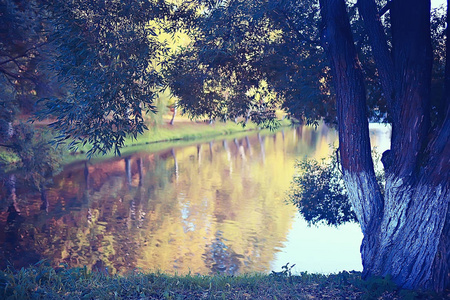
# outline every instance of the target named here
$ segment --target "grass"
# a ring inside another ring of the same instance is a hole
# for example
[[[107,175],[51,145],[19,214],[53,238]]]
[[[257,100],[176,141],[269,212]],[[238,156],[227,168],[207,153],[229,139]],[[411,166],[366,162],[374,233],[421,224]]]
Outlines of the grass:
[[[190,121],[187,117],[179,116],[173,126],[168,124],[169,116],[165,116],[164,125],[153,127],[149,126],[149,129],[135,139],[129,137],[125,140],[125,144],[121,151],[122,155],[130,154],[136,152],[145,150],[155,152],[173,147],[183,146],[192,143],[193,141],[200,142],[204,142],[220,136],[227,137],[233,136],[234,137],[244,136],[246,132],[259,129],[256,124],[250,123],[244,127],[240,124],[236,124],[233,122],[216,122],[212,124],[205,122],[198,122]],[[80,146],[76,152],[71,152],[62,144],[63,156],[63,164],[67,164],[86,159],[86,152],[90,149],[90,145]],[[12,151],[0,147],[0,161],[5,165],[9,165],[10,169],[14,168],[15,164],[19,162],[19,157]],[[108,159],[116,155],[112,151],[105,155],[97,155],[92,157],[93,161]],[[46,131],[45,125],[49,122],[42,122],[37,124],[37,131]],[[289,121],[283,119],[280,126],[290,126]],[[268,129],[263,131],[269,131]]]
[[[208,138],[225,135],[228,135],[239,132],[244,132],[259,129],[255,124],[249,124],[244,127],[242,125],[231,122],[224,123],[218,122],[213,124],[209,124],[204,122],[193,122],[186,120],[176,123],[173,125],[166,124],[154,127],[149,127],[149,130],[144,131],[143,135],[139,135],[136,139],[129,137],[126,138],[124,147],[148,144],[160,142],[166,142],[182,140],[194,140],[202,138]],[[88,146],[80,147],[81,152],[86,152],[90,147]]]
[[[397,289],[395,285],[388,279],[377,279],[369,281],[362,281],[358,272],[343,272],[331,275],[310,274],[292,275],[287,267],[283,272],[268,274],[251,274],[235,276],[221,276],[187,275],[181,276],[158,273],[145,273],[135,272],[125,276],[111,276],[101,272],[90,272],[85,268],[62,268],[54,269],[41,262],[33,266],[18,270],[8,269],[0,272],[0,299],[7,299],[443,299],[444,295],[437,295]]]
[[[189,140],[208,137],[212,137],[220,135],[226,135],[238,132],[253,130],[257,129],[256,124],[249,124],[244,127],[242,125],[233,123],[234,122],[208,124],[203,122],[199,123],[193,122],[184,122],[180,123],[176,123],[173,125],[166,125],[159,127],[152,128],[146,132],[136,140],[127,139],[127,144],[140,143],[144,142],[147,143],[178,140]]]
[[[249,131],[260,130],[256,124],[250,123],[244,127],[240,124],[236,124],[232,122],[223,123],[219,122],[213,124],[209,124],[204,122],[192,122],[186,119],[185,118],[171,126],[167,124],[152,128],[146,131],[136,139],[127,138],[124,146],[121,150],[121,155],[125,155],[141,151],[148,151],[155,152],[176,147],[187,145],[193,142],[205,142],[217,137],[227,137],[238,138],[246,135]],[[64,155],[64,164],[72,163],[72,162],[86,159],[86,153],[89,149],[89,145],[78,149],[76,154],[68,155]],[[105,155],[97,155],[92,157],[92,161],[103,160],[116,156],[111,152]],[[289,121],[283,120],[280,125],[285,127],[290,125]],[[264,129],[263,134],[271,131],[268,129]]]

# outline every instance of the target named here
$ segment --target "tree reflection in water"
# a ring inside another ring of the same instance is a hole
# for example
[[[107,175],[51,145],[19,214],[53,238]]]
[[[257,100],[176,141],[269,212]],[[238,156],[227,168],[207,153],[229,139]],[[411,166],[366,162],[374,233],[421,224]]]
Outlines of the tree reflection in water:
[[[7,214],[6,223],[4,227],[4,237],[2,243],[2,254],[0,257],[0,268],[4,269],[7,265],[12,264],[17,261],[22,265],[28,266],[27,265],[35,263],[39,260],[40,256],[33,248],[28,247],[27,241],[30,237],[27,229],[24,225],[26,220],[18,207],[15,197],[11,197],[12,202],[7,210]]]
[[[211,244],[206,247],[206,251],[203,255],[203,257],[205,264],[210,270],[210,274],[218,274],[235,275],[239,273],[239,270],[242,263],[241,259],[245,257],[234,252],[232,248],[226,244],[227,240],[223,237],[221,231],[217,231],[214,239]]]
[[[298,172],[294,177],[289,198],[298,208],[300,213],[308,223],[316,225],[321,223],[334,226],[338,226],[348,222],[356,222],[357,220],[350,203],[338,165],[334,156],[332,156],[329,161],[322,160],[321,163],[314,159],[305,159],[297,163]]]
[[[255,134],[234,139],[178,147],[173,145],[158,153],[142,152],[120,158],[97,162],[91,161],[67,166],[64,171],[53,179],[53,184],[38,195],[18,188],[15,202],[2,197],[7,204],[0,212],[0,249],[2,261],[10,260],[17,268],[46,258],[55,266],[64,263],[72,267],[84,267],[115,273],[125,273],[137,268],[144,270],[158,269],[165,272],[194,273],[206,274],[215,273],[269,272],[276,252],[282,249],[296,213],[296,208],[285,204],[285,193],[289,188],[296,158],[317,153],[328,152],[328,145],[336,139],[335,134],[312,133],[313,129],[305,128],[300,131]]]

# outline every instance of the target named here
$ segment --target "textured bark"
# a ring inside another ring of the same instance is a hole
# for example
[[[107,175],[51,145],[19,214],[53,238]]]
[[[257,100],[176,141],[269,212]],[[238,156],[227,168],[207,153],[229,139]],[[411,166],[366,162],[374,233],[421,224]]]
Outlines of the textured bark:
[[[446,38],[447,36],[446,43],[446,58],[445,73],[444,92],[445,90],[444,96],[443,103],[444,101],[444,106],[443,111],[447,113],[447,114],[450,113],[450,46],[450,37],[449,39],[450,33],[450,28],[449,24],[450,20],[450,9],[448,9],[450,5],[450,0],[447,0],[447,16],[446,21],[447,19]]]
[[[323,25],[324,46],[330,59],[333,78],[336,89],[339,132],[339,153],[344,175],[348,182],[353,182],[351,186],[347,186],[355,212],[364,234],[372,226],[371,219],[378,219],[383,208],[381,194],[377,184],[372,161],[368,125],[368,121],[366,117],[365,90],[362,72],[355,50],[344,0],[320,0]]]
[[[434,260],[432,270],[432,288],[437,291],[445,290],[450,284],[449,272],[450,268],[450,224],[449,220],[450,216],[450,211],[447,209],[446,221],[442,232],[440,238],[440,242],[437,249],[437,253]]]
[[[443,187],[447,194],[446,198],[442,199],[447,210],[444,227],[439,240],[440,240],[432,269],[433,275],[432,282],[431,282],[433,289],[439,291],[450,286],[450,278],[449,274],[450,268],[450,208],[449,210],[450,201],[449,197],[450,183],[450,110],[448,105],[447,110],[446,117],[441,127],[437,129],[438,131],[437,135],[431,135],[436,137],[430,144],[427,150],[429,157],[428,167],[423,177],[430,179],[431,184],[441,186]]]
[[[393,41],[393,73],[387,74],[390,67],[382,64],[389,62],[383,42],[373,1],[369,0],[359,3],[368,27],[375,27],[368,30],[372,43],[383,44],[377,53],[380,75],[384,81],[390,80],[392,84],[382,88],[393,96],[389,108],[394,130],[391,142],[391,150],[384,155],[385,170],[387,178],[384,197],[380,192],[375,179],[371,157],[365,106],[365,92],[362,73],[356,56],[344,0],[320,0],[321,10],[324,27],[323,39],[330,61],[337,99],[340,157],[345,182],[350,198],[364,235],[361,251],[364,270],[363,277],[391,275],[393,280],[400,286],[407,288],[434,289],[441,292],[449,284],[450,246],[449,236],[450,226],[448,209],[450,194],[450,119],[448,110],[441,127],[430,129],[430,112],[431,70],[432,57],[430,31],[430,2],[422,0],[398,0],[393,2],[391,10]]]
[[[430,126],[430,104],[432,56],[430,28],[430,1],[422,0],[399,0],[392,3],[391,12],[393,55],[395,74],[395,94],[399,112],[399,117],[393,121],[393,127],[397,128],[397,132],[392,137],[391,147],[393,158],[395,162],[395,169],[386,171],[395,171],[399,177],[410,176],[417,171],[416,167],[420,165],[420,161],[423,157],[420,154],[427,145],[427,137]]]
[[[422,182],[412,185],[391,174],[386,183],[385,206],[385,211],[378,234],[379,236],[378,244],[368,246],[376,252],[376,259],[365,263],[365,276],[382,276],[391,275],[393,280],[403,287],[411,289],[418,288],[430,289],[435,287],[435,282],[445,280],[433,273],[435,268],[433,265],[438,253],[438,249],[447,213],[448,201],[448,189],[438,186],[431,185],[427,182]]]
[[[390,53],[386,36],[381,22],[380,15],[377,10],[377,6],[374,0],[358,0],[358,9],[366,24],[365,29],[372,45],[372,51],[379,75],[380,80],[389,111],[392,115],[389,117],[392,119],[397,119],[399,115],[396,115],[395,105],[394,82],[394,65]]]

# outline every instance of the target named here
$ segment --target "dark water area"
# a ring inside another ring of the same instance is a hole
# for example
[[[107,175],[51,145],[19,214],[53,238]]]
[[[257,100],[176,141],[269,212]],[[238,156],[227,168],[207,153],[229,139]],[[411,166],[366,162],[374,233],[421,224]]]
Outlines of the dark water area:
[[[172,147],[156,152],[140,151],[130,155],[99,161],[84,161],[66,166],[45,191],[31,193],[19,186],[15,186],[14,197],[6,197],[5,184],[3,186],[0,216],[0,268],[4,269],[9,265],[20,268],[44,259],[53,266],[86,267],[90,270],[106,271],[111,274],[125,274],[134,270],[149,271],[159,270],[170,273],[231,274],[278,271],[288,262],[297,264],[296,270],[327,273],[342,270],[360,269],[359,246],[362,237],[358,225],[350,224],[337,228],[307,226],[292,204],[286,202],[296,160],[305,157],[321,158],[329,155],[329,145],[337,141],[336,132],[322,125],[318,130],[307,127],[271,132],[250,133],[246,136],[231,137],[177,147]]]

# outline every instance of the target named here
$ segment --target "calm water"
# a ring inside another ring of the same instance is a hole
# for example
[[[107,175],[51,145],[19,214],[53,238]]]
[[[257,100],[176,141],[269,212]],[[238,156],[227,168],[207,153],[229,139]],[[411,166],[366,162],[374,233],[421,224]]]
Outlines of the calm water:
[[[7,260],[18,268],[45,258],[55,266],[62,263],[72,267],[86,266],[90,269],[106,270],[111,273],[125,273],[135,269],[185,273],[189,272],[202,274],[221,273],[229,274],[278,271],[287,263],[296,264],[294,271],[322,272],[326,273],[344,270],[361,270],[359,248],[362,237],[358,224],[347,224],[338,228],[307,226],[294,207],[285,201],[294,172],[295,160],[306,156],[318,158],[327,157],[330,145],[338,139],[335,132],[323,126],[316,130],[306,127],[286,130],[275,133],[252,133],[246,136],[168,148],[157,152],[143,151],[115,159],[83,162],[68,166],[57,176],[45,194],[26,194],[18,188],[16,201],[6,205],[0,213],[0,266],[4,268]],[[373,140],[382,147],[387,134],[384,128],[374,130]]]

